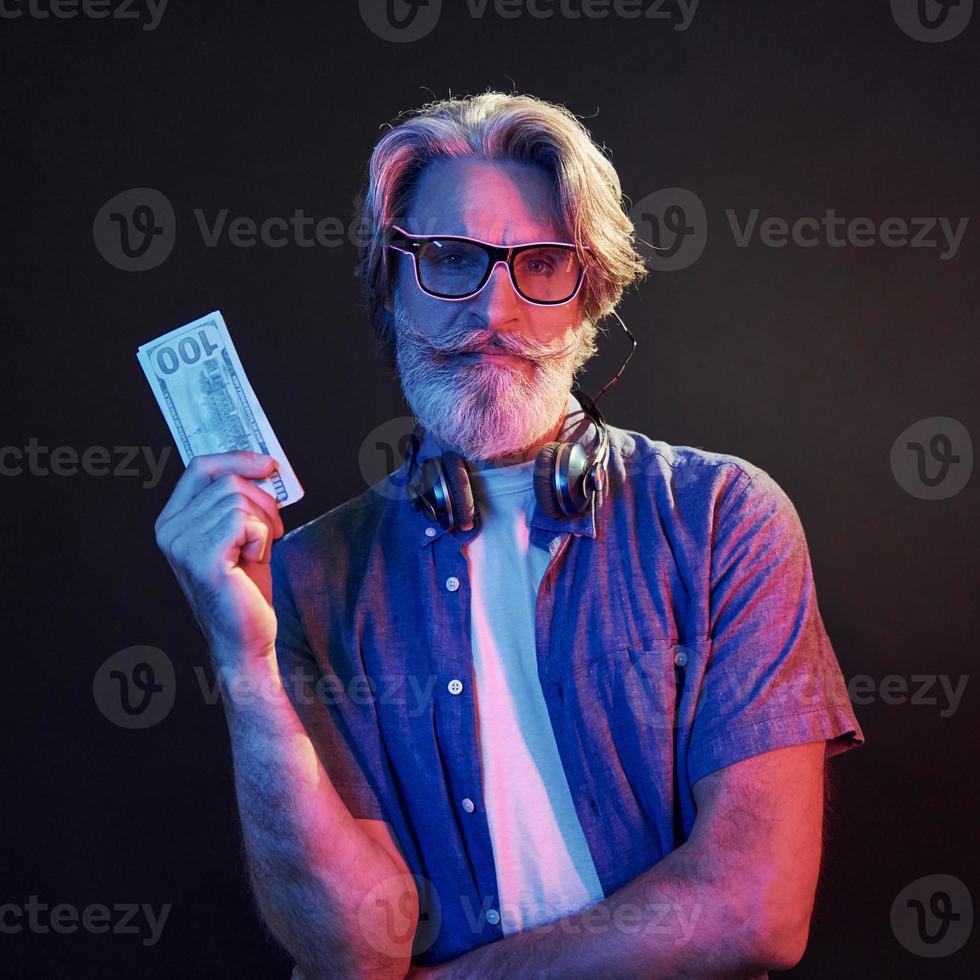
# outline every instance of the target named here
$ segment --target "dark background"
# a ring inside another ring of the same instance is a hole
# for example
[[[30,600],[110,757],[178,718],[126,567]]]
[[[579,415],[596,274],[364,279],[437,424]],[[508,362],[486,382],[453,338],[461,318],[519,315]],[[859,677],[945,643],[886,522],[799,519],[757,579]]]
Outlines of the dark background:
[[[353,275],[354,247],[205,246],[193,210],[262,219],[294,213],[347,220],[373,143],[398,112],[437,97],[514,89],[567,105],[609,149],[631,203],[660,188],[687,187],[705,204],[709,233],[704,255],[685,270],[651,275],[619,308],[640,343],[630,367],[601,403],[609,422],[670,442],[739,455],[768,470],[794,500],[807,534],[822,614],[846,678],[945,674],[954,686],[974,668],[979,630],[977,480],[945,500],[924,500],[901,486],[888,461],[894,441],[914,421],[945,415],[977,434],[977,214],[979,14],[959,37],[937,44],[900,31],[887,2],[701,2],[687,31],[661,20],[470,16],[464,3],[447,2],[433,31],[414,43],[393,43],[371,32],[355,3],[170,2],[155,31],[128,20],[0,18],[2,185],[2,445],[150,446],[156,455],[172,441],[134,355],[137,345],[214,309],[221,309],[254,386],[307,494],[283,513],[288,530],[362,491],[361,445],[374,426],[407,413],[397,385],[374,352]],[[207,664],[207,649],[153,536],[153,522],[183,468],[175,450],[157,487],[143,487],[147,477],[4,475],[3,788],[0,902],[173,904],[159,943],[148,948],[137,934],[0,933],[0,976],[289,977],[291,963],[264,934],[247,896],[223,709],[202,696],[194,668]],[[794,975],[962,977],[977,960],[975,938],[949,957],[921,958],[904,949],[890,926],[890,908],[903,887],[926,875],[949,874],[977,893],[977,680],[971,677],[956,713],[876,695],[855,707],[868,744],[831,762],[836,798],[809,949]],[[972,219],[955,259],[940,260],[938,248],[736,246],[724,211],[765,216],[940,217]],[[145,272],[120,271],[94,245],[95,214],[113,196],[135,186],[159,189],[174,205],[177,239],[168,260]],[[102,715],[92,680],[109,655],[137,644],[160,648],[175,666],[175,704],[160,723],[127,731]],[[614,319],[583,384],[594,393],[618,367],[629,345]]]

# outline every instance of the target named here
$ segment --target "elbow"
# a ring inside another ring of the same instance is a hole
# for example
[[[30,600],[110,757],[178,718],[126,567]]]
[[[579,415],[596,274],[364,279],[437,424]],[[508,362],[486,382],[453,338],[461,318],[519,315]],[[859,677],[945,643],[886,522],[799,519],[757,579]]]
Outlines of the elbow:
[[[751,932],[753,957],[760,968],[765,970],[784,971],[794,968],[802,959],[808,942],[810,917],[808,911],[805,915],[789,916],[782,910],[778,911],[769,909],[762,912]]]

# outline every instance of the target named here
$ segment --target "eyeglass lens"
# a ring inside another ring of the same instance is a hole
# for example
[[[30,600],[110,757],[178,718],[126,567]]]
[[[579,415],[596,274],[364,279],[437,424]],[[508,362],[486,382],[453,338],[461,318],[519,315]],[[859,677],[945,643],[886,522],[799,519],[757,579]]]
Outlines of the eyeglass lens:
[[[484,277],[490,257],[479,245],[462,241],[450,241],[433,240],[424,244],[419,253],[419,271],[421,284],[428,290],[450,297],[463,297],[475,291]],[[581,265],[573,247],[564,246],[541,246],[520,252],[514,259],[514,276],[520,291],[529,299],[541,302],[558,302],[568,299],[575,291],[579,278]]]

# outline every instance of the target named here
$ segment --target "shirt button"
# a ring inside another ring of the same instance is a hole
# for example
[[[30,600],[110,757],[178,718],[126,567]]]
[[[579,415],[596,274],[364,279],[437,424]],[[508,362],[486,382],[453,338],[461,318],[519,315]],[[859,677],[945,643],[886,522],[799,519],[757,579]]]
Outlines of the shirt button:
[[[471,813],[475,811],[475,806],[473,802],[470,798],[464,798],[461,802],[462,807],[467,813]]]
[[[682,667],[686,665],[688,661],[688,653],[682,648],[678,648],[674,660],[676,665]]]
[[[497,925],[500,920],[500,915],[498,911],[494,909],[489,909],[486,916],[488,922],[492,925]]]
[[[437,533],[435,528],[431,526],[426,527],[424,532],[427,537],[434,537]]]
[[[445,584],[447,589],[452,592],[457,591],[460,585],[459,579],[455,576],[451,576],[447,579]]]
[[[460,694],[463,688],[461,680],[454,678],[447,685],[449,692],[454,695]]]

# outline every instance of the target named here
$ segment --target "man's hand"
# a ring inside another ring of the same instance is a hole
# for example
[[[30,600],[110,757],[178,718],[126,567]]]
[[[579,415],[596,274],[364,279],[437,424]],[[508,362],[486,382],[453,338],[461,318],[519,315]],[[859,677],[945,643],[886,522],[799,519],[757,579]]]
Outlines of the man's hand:
[[[254,656],[268,655],[274,648],[277,622],[272,606],[270,560],[273,540],[285,533],[276,500],[252,481],[269,475],[277,468],[273,458],[245,451],[199,455],[192,459],[155,523],[156,541],[173,570],[216,659],[235,659],[235,666]]]

